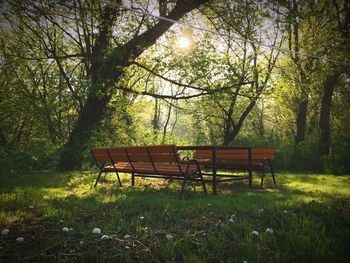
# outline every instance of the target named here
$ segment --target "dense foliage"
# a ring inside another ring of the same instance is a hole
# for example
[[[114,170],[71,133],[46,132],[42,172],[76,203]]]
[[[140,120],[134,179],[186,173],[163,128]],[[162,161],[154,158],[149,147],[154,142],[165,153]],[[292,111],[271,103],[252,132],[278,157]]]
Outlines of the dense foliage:
[[[350,172],[350,84],[349,80],[350,32],[350,2],[345,0],[323,1],[276,0],[256,1],[142,1],[132,1],[133,7],[199,27],[204,27],[217,32],[221,35],[169,23],[121,8],[122,1],[115,1],[116,5],[106,4],[102,1],[41,1],[1,1],[0,35],[0,173],[9,173],[24,170],[63,169],[84,168],[90,161],[89,148],[103,145],[136,145],[169,143],[184,144],[215,144],[248,145],[259,147],[275,147],[278,151],[276,163],[279,168],[339,173]],[[178,39],[186,37],[190,44],[185,47],[179,46]]]

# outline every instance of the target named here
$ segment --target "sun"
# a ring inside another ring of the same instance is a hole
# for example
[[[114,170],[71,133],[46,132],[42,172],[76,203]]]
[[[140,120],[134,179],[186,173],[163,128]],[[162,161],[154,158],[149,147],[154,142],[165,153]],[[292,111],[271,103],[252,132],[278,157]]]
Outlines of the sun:
[[[190,40],[186,37],[180,37],[178,41],[178,46],[181,48],[188,48],[191,44]]]

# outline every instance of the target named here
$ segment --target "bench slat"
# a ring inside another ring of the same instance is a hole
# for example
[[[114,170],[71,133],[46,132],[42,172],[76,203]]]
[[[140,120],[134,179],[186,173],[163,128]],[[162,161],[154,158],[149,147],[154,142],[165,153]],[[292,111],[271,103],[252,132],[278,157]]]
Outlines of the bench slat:
[[[96,161],[99,162],[103,163],[104,162],[110,162],[110,157],[109,159],[108,153],[106,148],[95,148],[91,150],[92,153]]]
[[[176,147],[175,145],[162,145],[160,146],[149,146],[147,147],[151,154],[162,153],[164,153],[168,154],[169,153],[173,153],[175,149],[175,152],[177,152]]]
[[[246,150],[217,150],[216,153],[216,159],[218,160],[222,159],[233,160],[244,160],[248,159],[248,151]],[[252,149],[252,160],[261,160],[269,158],[270,159],[274,159],[275,155],[275,151],[274,149],[270,149],[266,148],[268,149]],[[212,159],[213,154],[211,150],[197,150],[195,153],[195,159]]]

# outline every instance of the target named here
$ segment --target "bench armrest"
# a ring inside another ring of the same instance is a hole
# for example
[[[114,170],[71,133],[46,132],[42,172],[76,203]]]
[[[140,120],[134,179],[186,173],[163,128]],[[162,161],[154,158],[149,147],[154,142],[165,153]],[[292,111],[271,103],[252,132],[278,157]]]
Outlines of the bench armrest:
[[[199,163],[196,159],[191,159],[187,162],[186,173],[187,177],[191,166],[191,165],[195,164],[197,167],[197,172],[200,172],[201,170]],[[188,156],[187,159],[189,159]]]
[[[190,161],[189,157],[186,156],[181,159],[181,163],[186,164]]]

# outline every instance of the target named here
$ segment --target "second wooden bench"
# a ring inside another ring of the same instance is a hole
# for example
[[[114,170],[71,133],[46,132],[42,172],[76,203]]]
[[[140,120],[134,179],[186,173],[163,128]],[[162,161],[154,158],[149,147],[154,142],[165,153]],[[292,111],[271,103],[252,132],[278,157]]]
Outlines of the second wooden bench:
[[[194,158],[201,164],[208,168],[212,168],[214,164],[217,169],[221,169],[235,171],[246,171],[249,169],[248,154],[248,150],[241,150],[222,149],[218,150],[215,150],[215,160],[213,160],[213,150],[196,150],[194,154]],[[262,189],[265,175],[267,171],[270,171],[273,179],[274,184],[276,185],[275,175],[273,168],[273,162],[275,155],[275,149],[269,148],[252,148],[251,153],[251,166],[252,170],[261,173],[261,181],[260,186]],[[245,177],[241,177],[244,179]]]

